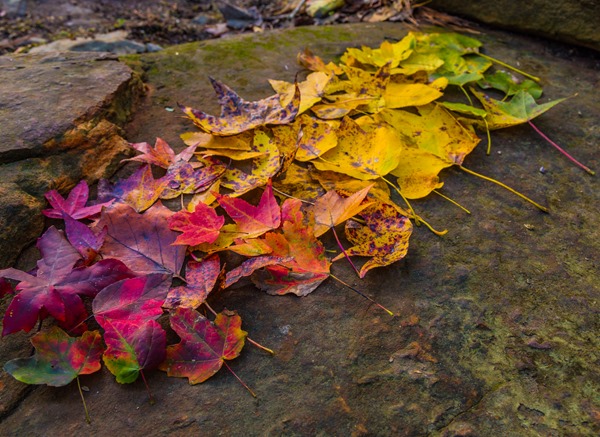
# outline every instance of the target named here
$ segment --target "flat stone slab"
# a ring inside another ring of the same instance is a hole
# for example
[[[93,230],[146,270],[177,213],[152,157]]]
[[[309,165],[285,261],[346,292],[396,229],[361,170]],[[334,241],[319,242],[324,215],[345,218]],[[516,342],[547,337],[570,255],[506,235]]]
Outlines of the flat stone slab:
[[[61,153],[68,145],[61,148],[47,146],[48,141],[61,136],[82,123],[93,119],[104,118],[112,122],[124,121],[123,115],[116,112],[118,106],[123,112],[128,111],[125,102],[115,102],[115,96],[121,94],[122,89],[127,87],[132,78],[132,69],[117,61],[114,56],[94,53],[66,53],[55,52],[35,55],[13,55],[0,57],[0,117],[2,121],[2,128],[0,132],[0,163]]]
[[[330,279],[305,298],[268,296],[251,286],[225,290],[214,306],[238,311],[251,338],[277,351],[273,357],[249,345],[229,366],[258,394],[255,399],[224,369],[200,386],[156,372],[146,375],[157,402],[150,406],[142,381],[119,386],[107,370],[81,379],[93,424],[86,425],[76,384],[60,388],[38,387],[12,406],[0,425],[2,435],[249,435],[430,435],[435,436],[480,435],[595,435],[600,432],[598,395],[599,305],[598,271],[600,199],[598,180],[574,166],[537,136],[527,125],[495,133],[490,157],[481,145],[466,160],[465,167],[503,181],[551,208],[546,215],[503,189],[451,168],[443,173],[444,192],[471,209],[470,216],[437,196],[413,204],[436,227],[450,230],[445,237],[437,237],[423,227],[415,228],[406,260],[371,272],[361,281],[343,261],[335,264],[332,271],[396,313],[394,318]],[[340,55],[347,46],[378,45],[385,38],[402,38],[408,29],[396,23],[295,29],[178,46],[159,53],[128,58],[129,64],[144,72],[151,91],[148,99],[127,128],[128,140],[153,142],[156,135],[181,148],[179,134],[194,127],[175,110],[177,102],[216,113],[217,104],[208,80],[209,74],[234,88],[246,99],[257,99],[272,94],[267,78],[292,81],[297,70],[295,55],[306,46],[328,59]],[[598,171],[598,74],[592,61],[555,50],[551,44],[503,33],[481,35],[486,53],[542,77],[546,100],[579,94],[540,117],[536,125]],[[15,356],[1,356],[2,363]]]

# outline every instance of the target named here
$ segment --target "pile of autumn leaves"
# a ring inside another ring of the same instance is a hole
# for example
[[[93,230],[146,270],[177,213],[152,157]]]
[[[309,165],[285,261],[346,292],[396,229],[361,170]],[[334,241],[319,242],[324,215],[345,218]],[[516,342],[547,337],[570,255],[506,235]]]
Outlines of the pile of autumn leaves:
[[[455,34],[411,34],[397,43],[384,42],[378,49],[348,49],[338,64],[326,63],[308,52],[300,53],[299,62],[311,72],[302,83],[270,81],[277,95],[255,102],[245,101],[224,84],[212,79],[223,112],[217,117],[189,107],[181,108],[201,131],[181,135],[188,147],[177,154],[160,138],[153,147],[146,143],[132,145],[140,154],[130,160],[144,164],[125,180],[99,183],[97,204],[87,207],[88,187],[83,181],[64,199],[55,190],[46,194],[52,208],[43,212],[47,217],[64,221],[65,232],[50,227],[37,242],[42,256],[35,271],[27,273],[11,268],[0,271],[1,277],[20,281],[3,321],[3,335],[30,330],[50,315],[58,324],[32,337],[36,352],[32,357],[9,361],[4,369],[23,382],[59,386],[100,369],[100,358],[121,383],[134,382],[144,370],[159,368],[198,384],[218,372],[224,361],[238,356],[247,337],[235,312],[214,313],[205,301],[212,290],[225,288],[246,277],[267,293],[305,296],[330,276],[331,262],[346,257],[368,257],[357,272],[362,278],[370,270],[404,258],[412,228],[411,219],[420,220],[407,201],[420,198],[442,187],[437,174],[446,167],[460,164],[480,141],[473,128],[495,129],[529,121],[559,101],[537,106],[533,98],[542,92],[532,80],[518,80],[508,72],[485,73],[493,63],[479,52],[478,40]],[[447,86],[475,86],[502,90],[509,100],[495,100],[470,87],[469,92],[483,105],[439,102]],[[319,237],[343,222],[349,247],[330,260]],[[164,327],[156,320],[166,312],[181,342],[167,347]],[[219,253],[231,251],[246,259],[236,267],[223,266]],[[181,199],[180,211],[174,211],[162,205],[161,199]],[[203,305],[216,315],[213,322],[196,310]],[[390,186],[404,199],[402,208],[391,199]],[[92,315],[101,330],[88,331],[86,324]],[[254,204],[238,197],[253,190]],[[91,316],[84,302],[91,302]]]

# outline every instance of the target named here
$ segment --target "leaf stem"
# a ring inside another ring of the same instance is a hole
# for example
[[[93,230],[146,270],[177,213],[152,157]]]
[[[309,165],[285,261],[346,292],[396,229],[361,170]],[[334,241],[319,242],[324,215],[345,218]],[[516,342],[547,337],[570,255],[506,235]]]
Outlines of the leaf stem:
[[[595,172],[577,160],[557,144],[548,137],[538,128],[529,120],[528,121],[529,125],[543,138],[558,150],[570,160],[591,175],[595,175]]]
[[[467,173],[471,174],[482,179],[489,181],[498,185],[506,189],[516,195],[529,202],[545,213],[549,212],[547,208],[541,205],[524,195],[501,182],[486,176],[480,174],[466,168],[460,165],[459,168]]]
[[[500,65],[504,67],[512,70],[516,72],[537,82],[540,82],[540,78],[537,77],[527,73],[501,61],[489,56],[482,53],[478,52],[478,55],[482,57]]]
[[[459,85],[459,87],[466,97],[468,101],[470,106],[473,106],[473,102],[470,96],[463,86],[461,85]]]
[[[271,355],[275,355],[275,353],[272,349],[268,348],[253,340],[249,337],[245,337],[248,341],[249,342],[256,347],[265,351],[271,354]]]
[[[256,398],[257,397],[255,393],[250,389],[248,385],[243,382],[238,376],[230,367],[226,362],[227,361],[223,360],[223,363],[226,367],[237,380],[241,383],[243,387],[247,389],[254,398]]]
[[[141,368],[140,373],[141,376],[147,391],[149,397],[149,401],[150,405],[154,405],[155,403],[155,399],[151,391],[144,374],[143,369],[142,370]]]
[[[391,182],[385,178],[386,177],[381,176],[381,179],[385,182],[391,187],[399,194],[406,204],[409,210],[413,216],[412,218],[415,220],[415,224],[418,226],[420,225],[419,221],[419,217],[414,210],[411,205],[398,187],[397,187]]]
[[[487,121],[483,116],[482,119],[486,127],[486,131],[487,139],[488,142],[487,147],[486,154],[489,155],[491,154],[491,145],[492,143],[490,131],[488,122]]]
[[[85,413],[86,421],[89,424],[91,424],[91,419],[87,407],[81,386],[79,377],[77,375],[76,379],[79,392],[83,405]]]
[[[392,316],[394,316],[394,313],[377,302],[371,298],[342,280],[336,276],[330,273],[329,276],[358,294],[376,305]]]
[[[344,248],[340,241],[334,226],[332,224],[331,228],[333,232],[335,238],[338,245],[345,257],[348,261],[353,269],[360,278],[360,273],[359,271]]]
[[[437,190],[433,190],[433,192],[446,200],[450,202],[467,213],[467,214],[471,214],[471,212],[467,209],[461,205],[457,202],[450,198],[446,196]]]
[[[274,187],[272,187],[273,191],[274,191],[280,194],[289,198],[295,199],[307,204],[314,205],[314,202],[311,202],[288,194]]]

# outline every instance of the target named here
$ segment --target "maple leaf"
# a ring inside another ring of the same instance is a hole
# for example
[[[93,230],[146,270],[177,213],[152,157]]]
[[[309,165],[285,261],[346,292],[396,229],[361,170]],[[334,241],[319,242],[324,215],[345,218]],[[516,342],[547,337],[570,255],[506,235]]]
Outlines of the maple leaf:
[[[113,200],[91,206],[85,206],[88,200],[89,194],[89,188],[86,181],[82,180],[73,188],[65,200],[56,190],[51,190],[44,195],[54,209],[48,209],[41,211],[44,215],[50,218],[62,219],[64,214],[66,214],[74,219],[82,219],[92,217],[101,212],[102,207],[111,205]]]
[[[320,101],[324,92],[326,86],[331,79],[333,75],[322,72],[313,72],[307,76],[306,80],[297,84],[276,80],[269,80],[272,87],[281,97],[281,102],[287,102],[293,100],[296,90],[296,85],[300,90],[301,97],[298,114],[301,114]]]
[[[129,178],[119,180],[115,185],[104,179],[101,179],[98,184],[98,192],[99,198],[106,199],[117,199],[131,206],[137,212],[143,212],[152,206],[158,200],[166,185],[169,181],[166,179],[154,179],[150,165],[139,167]]]
[[[214,287],[219,277],[221,271],[220,266],[220,260],[218,254],[214,254],[199,262],[192,260],[188,261],[185,275],[186,285],[172,288],[169,292],[163,306],[165,308],[175,308],[179,307],[196,308],[200,306],[205,300]]]
[[[93,297],[103,288],[117,281],[134,276],[133,272],[118,260],[110,259],[103,260],[90,267],[74,268],[75,263],[81,259],[79,253],[67,242],[62,233],[51,226],[38,241],[37,246],[43,256],[37,263],[37,271],[35,276],[13,268],[0,270],[0,277],[8,278],[20,281],[16,288],[17,293],[8,306],[3,322],[3,336],[22,330],[29,332],[35,325],[39,317],[44,319],[48,313],[64,327],[70,329],[77,325],[87,317],[87,313],[79,295]]]
[[[198,203],[192,213],[184,210],[177,212],[168,218],[168,224],[170,229],[182,232],[172,244],[177,245],[188,245],[193,246],[205,243],[212,243],[219,237],[219,230],[223,227],[225,220],[224,216],[219,216],[214,209],[202,203]]]
[[[226,273],[225,288],[226,288],[239,281],[241,278],[249,276],[259,269],[269,266],[274,266],[283,263],[288,263],[293,261],[292,257],[283,258],[276,256],[258,256],[245,261],[239,266]],[[265,243],[272,253],[273,249],[266,243]]]
[[[167,355],[165,361],[161,364],[160,369],[166,371],[169,376],[188,377],[190,385],[203,382],[212,376],[222,367],[224,360],[231,360],[239,356],[244,344],[247,333],[241,329],[241,319],[236,313],[227,311],[219,313],[213,323],[191,308],[177,308],[171,314],[170,320],[171,326],[181,339],[180,343],[167,347]]]
[[[170,230],[167,225],[167,219],[173,214],[170,210],[158,202],[142,214],[137,214],[128,204],[116,204],[108,210],[104,211],[95,227],[99,229],[107,227],[107,233],[101,253],[105,258],[115,258],[120,260],[134,271],[141,274],[152,273],[167,273],[171,275],[178,275],[183,264],[186,248],[179,245],[173,245],[177,237],[177,232]]]
[[[336,129],[340,124],[335,121],[322,121],[304,114],[299,119],[302,126],[302,135],[298,142],[298,149],[295,155],[295,159],[299,161],[306,161],[311,160],[320,156],[337,145],[338,140],[337,138]]]
[[[123,280],[112,284],[101,291],[92,302],[93,314],[100,326],[106,329],[107,323],[117,320],[132,320],[140,323],[155,319],[162,314],[162,305],[167,295],[171,280],[171,276],[164,274],[155,273],[147,275]]]
[[[219,204],[236,223],[238,231],[250,234],[253,236],[258,236],[268,231],[279,227],[281,220],[281,212],[273,193],[271,181],[269,180],[264,190],[258,205],[254,206],[242,199],[218,194],[215,195]]]
[[[226,172],[226,167],[217,163],[209,166],[204,166],[198,169],[194,169],[192,165],[184,161],[179,161],[169,167],[166,174],[158,180],[158,184],[163,189],[159,193],[159,198],[164,199],[171,199],[179,196],[183,194],[193,194],[205,189]]]
[[[136,161],[155,165],[167,169],[173,164],[179,161],[187,162],[193,156],[196,146],[192,145],[184,149],[183,151],[176,155],[167,142],[160,138],[157,137],[154,148],[145,142],[130,144],[134,149],[143,153],[132,158],[125,159],[122,161]]]
[[[261,152],[261,155],[251,160],[249,169],[243,168],[228,168],[223,175],[221,181],[221,186],[232,190],[237,197],[257,187],[262,186],[280,170],[282,165],[279,151],[275,141],[268,134],[265,130],[255,129],[252,145],[252,150]]]
[[[105,227],[96,234],[90,230],[88,226],[72,218],[65,213],[63,217],[65,224],[65,233],[70,243],[80,254],[83,258],[83,263],[87,265],[91,264],[95,259],[104,242],[105,237],[107,232]]]
[[[36,351],[32,357],[14,359],[4,364],[4,370],[20,381],[29,384],[46,384],[50,386],[64,386],[80,375],[93,373],[101,369],[100,358],[103,350],[100,331],[85,331],[81,337],[75,338],[70,336],[58,327],[52,326],[49,330],[37,333],[30,339]]]
[[[470,90],[479,100],[488,114],[485,119],[490,130],[492,130],[509,127],[528,122],[529,121],[540,115],[568,98],[564,98],[558,99],[538,105],[533,97],[526,90],[520,90],[512,97],[510,101],[499,101],[492,98],[471,88]]]
[[[364,46],[360,49],[354,48],[348,48],[340,60],[348,65],[354,65],[354,60],[365,65],[371,65],[377,67],[381,67],[389,63],[391,68],[397,67],[401,61],[405,60],[412,54],[416,44],[415,36],[411,33],[401,40],[395,43],[391,43],[387,40],[381,43],[380,48],[374,49]]]
[[[483,79],[477,82],[478,86],[484,89],[493,88],[504,92],[506,96],[511,96],[522,90],[530,94],[534,98],[536,99],[541,97],[543,91],[541,86],[532,80],[528,79],[522,80],[507,71],[498,70],[491,74],[486,74]]]
[[[190,107],[180,106],[184,113],[203,131],[217,135],[231,135],[269,124],[286,124],[294,120],[298,112],[301,97],[299,85],[295,84],[295,93],[290,102],[283,108],[280,96],[276,95],[254,102],[245,101],[229,87],[210,77],[211,83],[218,97],[219,103],[222,108],[220,117],[216,117]]]
[[[315,219],[314,235],[317,237],[325,233],[332,227],[344,222],[354,216],[371,204],[363,201],[374,184],[370,185],[355,193],[345,198],[341,196],[334,190],[329,191],[323,196],[318,199],[312,207]]]
[[[343,70],[337,65],[331,62],[325,64],[323,60],[318,56],[314,55],[307,47],[302,52],[298,53],[297,58],[298,63],[309,70],[319,72],[332,73],[336,75],[340,75],[343,74]]]
[[[103,326],[105,330],[104,337],[107,347],[103,355],[103,360],[110,372],[114,375],[118,383],[130,383],[135,381],[142,370],[149,370],[157,368],[164,359],[166,354],[166,334],[162,327],[154,320],[143,321],[135,320],[107,320]]]
[[[318,170],[329,170],[349,175],[358,179],[365,180],[376,179],[385,175],[397,167],[400,161],[401,152],[400,148],[388,146],[399,142],[397,131],[387,124],[381,123],[371,123],[372,119],[368,117],[362,117],[358,120],[360,124],[345,116],[337,132],[338,140],[337,146],[321,156],[321,159],[311,161]]]
[[[409,219],[399,212],[395,205],[378,201],[358,214],[366,221],[364,225],[352,220],[347,221],[345,230],[347,239],[355,245],[345,251],[348,256],[358,255],[372,257],[360,269],[359,277],[363,278],[370,269],[388,265],[401,259],[406,255],[408,248],[408,241],[412,231],[412,225]],[[335,257],[333,261],[343,258],[343,253]]]
[[[306,218],[301,210],[302,201],[295,199],[287,199],[282,206],[283,234],[272,232],[265,234],[264,241],[272,250],[269,256],[254,258],[244,262],[234,273],[229,273],[225,284],[230,284],[249,273],[254,284],[260,289],[270,294],[284,294],[291,293],[301,296],[307,295],[319,286],[329,275],[330,263],[325,256],[325,250],[322,244],[314,237],[314,218],[310,213]],[[257,270],[259,266],[264,268]]]

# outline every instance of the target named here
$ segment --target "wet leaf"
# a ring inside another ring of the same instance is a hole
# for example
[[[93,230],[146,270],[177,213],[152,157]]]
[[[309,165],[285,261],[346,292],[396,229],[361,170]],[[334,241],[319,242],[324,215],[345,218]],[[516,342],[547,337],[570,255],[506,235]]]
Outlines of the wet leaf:
[[[80,254],[83,258],[84,265],[90,265],[95,259],[104,242],[105,237],[107,232],[105,228],[100,230],[97,234],[90,230],[88,226],[76,220],[65,214],[63,217],[65,224],[65,232],[68,239],[71,244]]]
[[[36,351],[32,357],[14,359],[4,364],[4,370],[20,381],[29,384],[44,384],[57,387],[66,385],[79,375],[90,374],[101,369],[100,360],[103,350],[101,336],[99,331],[87,331],[80,337],[71,337],[58,327],[54,326],[48,330],[38,333],[30,339]]]
[[[300,102],[300,87],[296,85],[294,96],[290,102],[284,107],[281,103],[281,97],[276,95],[254,102],[245,101],[230,88],[214,79],[210,78],[213,87],[218,97],[222,109],[220,117],[216,117],[190,107],[180,106],[184,113],[203,131],[217,135],[234,135],[261,126],[272,124],[286,124],[294,120],[298,113]]]
[[[194,310],[189,308],[177,308],[171,314],[170,320],[171,326],[181,339],[180,343],[168,347],[166,360],[160,366],[169,376],[188,377],[190,385],[203,382],[212,376],[222,367],[224,360],[231,360],[239,356],[244,344],[247,333],[241,329],[241,319],[236,313],[227,311],[217,314],[215,321],[212,323]]]
[[[298,114],[303,113],[321,100],[325,89],[333,75],[322,72],[313,72],[307,76],[306,80],[298,84],[300,91],[301,97]],[[296,90],[296,84],[277,80],[269,80],[272,87],[280,96],[282,102],[290,102],[294,97]]]

